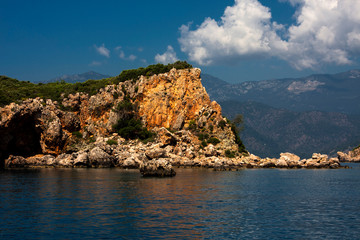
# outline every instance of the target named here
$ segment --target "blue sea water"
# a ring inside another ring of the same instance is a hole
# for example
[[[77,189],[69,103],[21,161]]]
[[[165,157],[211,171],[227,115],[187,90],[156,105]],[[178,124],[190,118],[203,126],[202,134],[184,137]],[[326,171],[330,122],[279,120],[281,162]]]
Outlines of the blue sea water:
[[[352,163],[353,169],[319,170],[248,169],[234,172],[217,172],[207,169],[176,169],[178,175],[173,178],[142,178],[137,170],[103,169],[44,169],[8,170],[0,172],[0,239],[225,239],[360,239],[360,166]]]

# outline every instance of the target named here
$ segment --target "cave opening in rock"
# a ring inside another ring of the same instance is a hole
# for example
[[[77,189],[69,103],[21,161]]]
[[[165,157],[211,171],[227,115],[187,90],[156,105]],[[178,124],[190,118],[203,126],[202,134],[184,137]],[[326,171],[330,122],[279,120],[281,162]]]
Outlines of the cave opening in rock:
[[[40,144],[41,130],[36,127],[35,121],[33,117],[29,116],[17,120],[13,122],[7,127],[0,130],[0,134],[3,141],[0,151],[2,152],[0,155],[0,167],[4,168],[5,161],[10,155],[27,157],[42,153],[41,145]]]

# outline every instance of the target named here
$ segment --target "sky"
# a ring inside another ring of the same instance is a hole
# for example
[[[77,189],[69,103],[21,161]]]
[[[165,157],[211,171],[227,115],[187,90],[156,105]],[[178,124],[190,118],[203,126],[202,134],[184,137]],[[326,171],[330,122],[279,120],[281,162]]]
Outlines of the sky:
[[[320,73],[335,73],[360,68],[360,0],[225,0],[219,1],[199,0],[147,1],[143,0],[133,1],[111,0],[96,1],[40,0],[0,0],[0,74],[26,81],[44,81],[67,74],[83,73],[91,70],[100,73],[115,76],[123,70],[136,68],[158,63],[167,63],[179,60],[185,60],[206,73],[232,83],[279,78],[299,77]]]

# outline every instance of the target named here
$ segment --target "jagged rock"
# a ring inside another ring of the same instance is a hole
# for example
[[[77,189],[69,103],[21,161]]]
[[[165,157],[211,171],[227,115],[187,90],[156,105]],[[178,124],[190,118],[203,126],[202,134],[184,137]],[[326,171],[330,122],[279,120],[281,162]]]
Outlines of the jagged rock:
[[[205,149],[205,156],[208,157],[215,156],[219,156],[220,154],[212,144],[209,144]]]
[[[285,159],[280,159],[276,162],[275,166],[280,168],[284,168],[288,167],[288,164]]]
[[[163,128],[155,129],[154,130],[155,133],[156,131],[158,139],[160,142],[162,146],[173,145],[175,146],[177,143],[178,139],[173,133],[169,132],[166,128],[162,127]]]
[[[100,148],[98,147],[94,147],[89,153],[89,157],[90,165],[94,167],[112,167],[114,166],[114,162],[112,157],[107,153]]]
[[[166,157],[166,150],[157,146],[154,147],[149,149],[145,151],[145,155],[150,159],[162,158]]]
[[[300,167],[299,165],[300,157],[294,154],[290,153],[281,153],[280,156],[280,160],[284,160],[289,168]]]
[[[58,156],[57,156],[55,160],[56,166],[65,167],[73,167],[74,161],[73,156],[70,154],[62,154]]]
[[[337,152],[338,158],[340,161],[341,162],[360,162],[360,147],[357,148],[347,153],[341,152]]]
[[[81,127],[79,116],[72,112],[65,112],[62,116],[61,121],[63,124],[65,129],[70,132],[79,131]]]
[[[145,177],[172,177],[176,175],[176,173],[172,167],[171,163],[170,163],[169,159],[165,159],[161,158],[159,159],[147,161],[141,164],[140,167],[140,173]]]
[[[82,151],[79,152],[74,154],[73,155],[74,159],[73,163],[74,167],[86,167],[90,166],[89,155],[88,157],[88,152]]]
[[[24,157],[20,156],[16,156],[10,155],[5,161],[5,167],[8,168],[25,168],[29,166],[29,165]]]

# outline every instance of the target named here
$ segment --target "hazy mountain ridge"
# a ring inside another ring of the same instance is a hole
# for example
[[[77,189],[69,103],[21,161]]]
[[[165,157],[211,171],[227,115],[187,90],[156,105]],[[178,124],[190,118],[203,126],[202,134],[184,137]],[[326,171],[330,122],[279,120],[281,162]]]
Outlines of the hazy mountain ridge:
[[[358,145],[360,137],[360,117],[339,113],[332,113],[316,111],[300,112],[295,112],[284,109],[277,109],[264,104],[253,102],[242,102],[229,101],[227,102],[220,102],[225,116],[232,119],[238,114],[243,114],[245,129],[241,134],[241,138],[249,151],[262,157],[268,156],[275,157],[284,152],[290,151],[302,157],[310,157],[311,153],[316,152],[320,152],[334,155],[339,150],[349,149],[349,147]]]
[[[240,136],[249,151],[261,156],[277,156],[281,152],[291,151],[303,157],[308,157],[313,152],[321,152],[334,155],[338,150],[348,150],[358,145],[360,141],[360,117],[356,115],[360,110],[360,70],[352,70],[344,73],[317,75],[294,79],[283,79],[252,82],[246,82],[238,84],[230,84],[222,80],[216,82],[217,78],[204,74],[202,76],[203,84],[212,99],[218,101],[222,107],[224,115],[231,119],[241,113],[244,117],[245,129]]]
[[[250,100],[260,102],[278,108],[285,108],[294,111],[310,111],[315,110],[331,112],[340,112],[354,114],[360,114],[360,70],[352,70],[347,72],[336,74],[321,74],[300,78],[290,78],[248,82],[244,82],[237,84],[230,84],[222,81],[222,85],[213,85],[214,79],[205,74],[202,75],[203,83],[212,98],[220,102],[233,100],[242,102]]]
[[[44,83],[49,82],[53,82],[62,81],[62,80],[69,83],[83,82],[90,79],[94,80],[98,80],[111,77],[111,76],[98,73],[93,71],[89,71],[81,74],[72,74],[68,75],[68,74],[63,75],[60,77],[54,78],[44,82]]]

